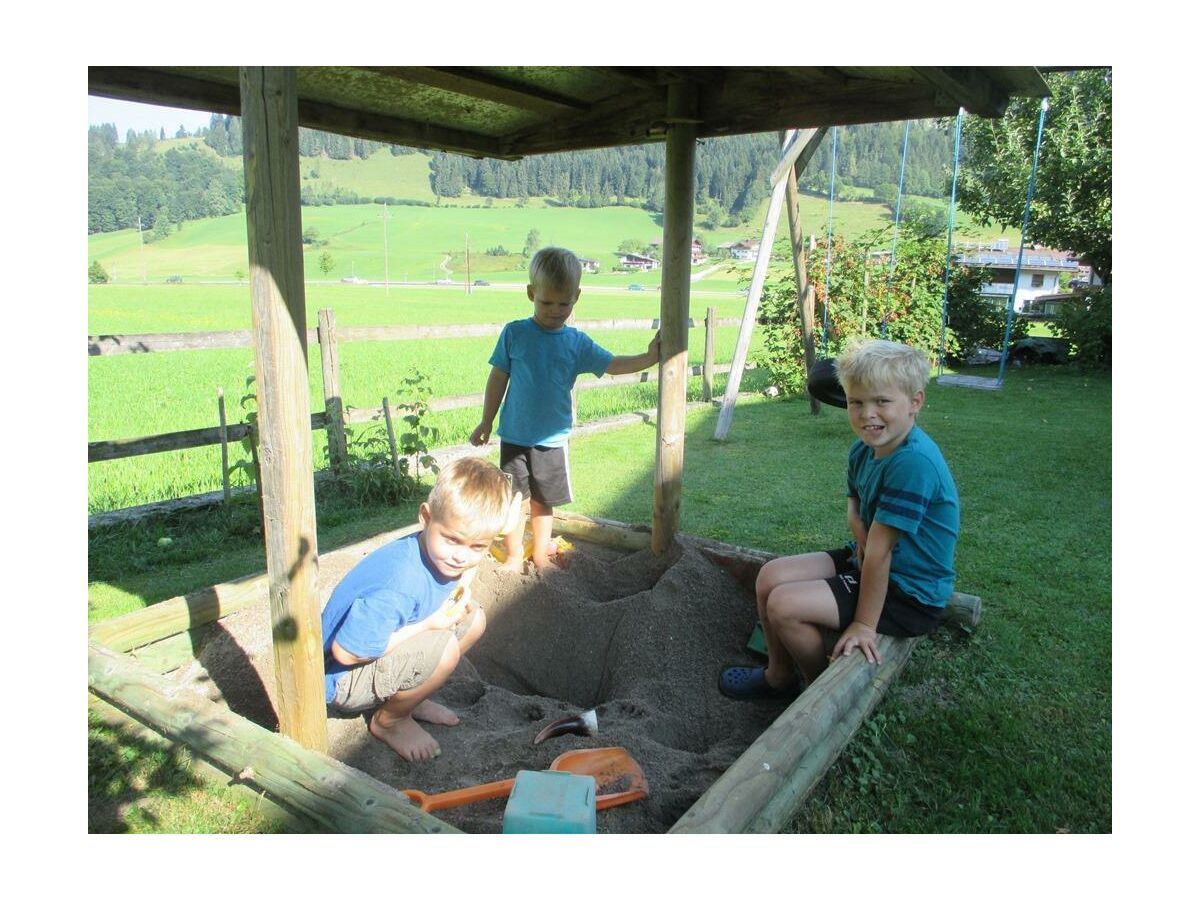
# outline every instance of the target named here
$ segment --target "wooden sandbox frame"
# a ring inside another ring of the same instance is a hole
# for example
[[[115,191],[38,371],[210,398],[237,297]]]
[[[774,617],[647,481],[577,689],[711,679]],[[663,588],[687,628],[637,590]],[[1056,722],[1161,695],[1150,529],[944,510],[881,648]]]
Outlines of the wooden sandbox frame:
[[[89,690],[99,701],[116,708],[171,742],[181,743],[239,784],[250,786],[321,831],[454,834],[459,830],[413,806],[400,791],[348,765],[262,727],[201,697],[180,691],[164,674],[193,659],[193,632],[268,598],[268,575],[262,574],[196,591],[89,627]],[[880,664],[872,667],[860,653],[835,660],[747,749],[669,829],[670,833],[776,832],[784,828],[907,663],[918,640],[880,636]],[[555,512],[554,532],[599,545],[634,551],[650,547],[651,531],[642,526]],[[774,554],[679,533],[677,541],[695,547],[752,590],[757,572]],[[970,626],[979,624],[981,599],[967,594],[953,595],[947,621]],[[337,550],[350,552],[418,531],[418,524]]]

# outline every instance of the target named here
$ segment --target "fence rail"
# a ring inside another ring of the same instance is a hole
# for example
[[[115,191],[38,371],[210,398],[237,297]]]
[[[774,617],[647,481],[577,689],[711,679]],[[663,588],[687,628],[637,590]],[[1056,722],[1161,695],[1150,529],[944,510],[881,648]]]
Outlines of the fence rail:
[[[230,331],[131,334],[127,335],[88,335],[88,356],[101,356],[189,350],[246,348],[252,346],[252,331]],[[355,342],[421,340],[433,338],[462,338],[496,336],[502,331],[504,324],[481,324],[413,326],[344,326],[338,329],[338,340]],[[656,319],[604,319],[580,320],[573,326],[584,332],[623,330],[653,330],[660,327],[660,320]],[[740,318],[716,319],[716,326],[733,327],[740,325]],[[319,343],[319,329],[307,329],[307,341],[310,346]],[[688,319],[688,328],[704,327],[705,321]]]
[[[237,442],[251,434],[251,426],[242,422],[133,438],[88,442],[88,463],[180,450]],[[251,332],[216,332],[89,336],[88,355],[110,355],[188,350],[250,347]],[[498,335],[504,325],[411,326],[369,326],[337,328],[332,324],[332,313],[321,312],[329,317],[332,347],[341,341],[417,340],[435,337],[470,337]],[[335,392],[338,412],[331,416],[331,395],[326,393],[326,410],[311,413],[312,430],[335,428],[339,433],[344,426],[385,421],[389,416],[384,407],[342,408],[339,390]],[[712,374],[730,372],[730,364],[714,365],[712,334],[717,326],[740,326],[740,319],[717,319],[711,307],[705,320],[688,319],[688,327],[706,327],[705,363],[687,368],[689,376],[705,376],[705,400],[710,400]],[[658,329],[659,319],[582,320],[574,325],[584,331]],[[658,381],[657,369],[578,383],[577,390],[589,390]],[[430,399],[429,410],[437,412],[483,405],[483,393]],[[323,368],[324,381],[341,384],[336,352],[331,354],[332,369]],[[319,342],[318,329],[309,329],[309,342]]]

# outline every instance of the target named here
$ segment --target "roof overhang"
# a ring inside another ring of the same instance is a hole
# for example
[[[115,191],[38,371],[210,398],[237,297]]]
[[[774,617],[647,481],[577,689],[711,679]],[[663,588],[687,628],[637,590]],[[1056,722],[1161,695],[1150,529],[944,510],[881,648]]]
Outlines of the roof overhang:
[[[1038,69],[1031,67],[596,67],[513,66],[479,67],[370,67],[304,66],[296,68],[299,121],[304,127],[395,144],[450,151],[471,156],[514,159],[529,155],[660,141],[672,123],[665,113],[668,85],[688,82],[698,89],[697,136],[701,138],[787,129],[952,116],[961,107],[979,116],[1000,116],[1013,96],[1046,97],[1050,92]],[[88,93],[99,96],[240,116],[238,67],[91,67]]]

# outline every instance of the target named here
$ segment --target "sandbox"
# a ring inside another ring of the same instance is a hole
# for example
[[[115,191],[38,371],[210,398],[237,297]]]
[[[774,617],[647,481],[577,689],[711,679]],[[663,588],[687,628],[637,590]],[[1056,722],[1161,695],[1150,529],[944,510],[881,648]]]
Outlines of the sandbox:
[[[754,659],[745,644],[755,622],[752,575],[769,555],[680,535],[667,554],[652,554],[640,529],[564,516],[555,531],[575,530],[566,568],[525,575],[501,575],[490,558],[483,563],[473,593],[488,617],[488,629],[435,698],[455,710],[462,722],[456,727],[428,726],[443,748],[437,760],[409,764],[368,734],[365,718],[329,719],[330,771],[323,772],[324,759],[277,735],[269,609],[263,586],[244,585],[222,597],[182,598],[186,625],[171,637],[147,642],[145,635],[171,626],[136,627],[133,621],[102,623],[92,629],[93,645],[128,651],[144,667],[168,674],[157,683],[145,671],[134,673],[103,648],[89,675],[92,692],[170,737],[184,741],[223,768],[295,809],[289,779],[313,782],[299,810],[325,828],[500,832],[505,800],[489,800],[428,815],[413,808],[395,789],[415,788],[428,794],[513,777],[522,769],[545,769],[564,750],[621,746],[640,764],[649,784],[649,797],[597,813],[597,831],[618,833],[773,830],[783,826],[907,660],[913,642],[882,639],[883,665],[874,668],[854,659],[839,660],[795,702],[746,703],[728,700],[716,688],[722,666]],[[320,556],[321,600],[357,561],[400,531]],[[564,735],[533,746],[533,737],[551,720],[595,708],[600,728],[595,736]],[[352,816],[309,805],[312,794],[327,791],[332,803],[353,802]],[[104,667],[116,670],[119,683],[146,682],[136,698],[107,683]],[[237,609],[217,617],[206,605]],[[149,617],[155,606],[122,620]],[[395,818],[381,817],[383,806],[394,807]],[[189,704],[186,715],[170,709]]]

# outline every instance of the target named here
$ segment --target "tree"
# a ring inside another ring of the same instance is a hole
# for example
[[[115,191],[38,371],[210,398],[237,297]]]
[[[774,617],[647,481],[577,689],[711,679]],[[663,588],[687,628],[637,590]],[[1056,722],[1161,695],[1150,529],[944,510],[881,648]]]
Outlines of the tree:
[[[89,284],[104,284],[109,282],[110,278],[107,272],[98,260],[93,260],[88,271],[88,280]]]
[[[322,272],[327,276],[332,272],[336,265],[333,255],[328,251],[323,251],[320,256],[318,261],[318,265]]]
[[[528,233],[522,253],[525,257],[530,257],[540,248],[540,232],[536,229],[531,229]]]
[[[1051,90],[1026,241],[1074,252],[1089,262],[1106,284],[1112,272],[1112,69],[1093,69],[1047,75]],[[1036,136],[1040,99],[1020,98],[1012,100],[1004,117],[996,120],[969,118],[964,122],[964,157],[959,196],[961,208],[988,225],[996,223],[1017,229],[1021,227]]]

